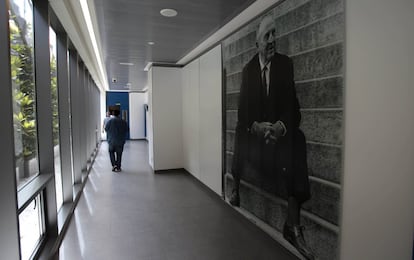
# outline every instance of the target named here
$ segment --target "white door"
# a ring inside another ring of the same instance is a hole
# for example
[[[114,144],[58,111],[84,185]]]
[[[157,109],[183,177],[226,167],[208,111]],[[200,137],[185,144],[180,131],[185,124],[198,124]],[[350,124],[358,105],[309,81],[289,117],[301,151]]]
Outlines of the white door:
[[[130,92],[132,93],[129,93],[130,123],[130,139],[144,139],[145,137],[145,111],[144,107],[145,101],[145,97],[146,93],[138,93]]]

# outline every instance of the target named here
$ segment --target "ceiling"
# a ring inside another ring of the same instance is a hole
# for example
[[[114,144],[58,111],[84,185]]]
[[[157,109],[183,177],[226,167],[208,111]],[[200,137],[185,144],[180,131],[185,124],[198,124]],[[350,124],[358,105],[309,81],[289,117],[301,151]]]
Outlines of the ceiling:
[[[101,48],[110,90],[143,90],[147,85],[147,73],[144,69],[148,62],[175,64],[199,44],[254,2],[255,0],[123,0],[94,0],[95,9]],[[169,8],[175,9],[179,14],[175,17],[165,17],[160,14],[160,9]],[[130,63],[134,65],[123,65],[119,63]],[[148,42],[154,42],[154,45],[149,45]],[[117,82],[112,82],[114,77]]]

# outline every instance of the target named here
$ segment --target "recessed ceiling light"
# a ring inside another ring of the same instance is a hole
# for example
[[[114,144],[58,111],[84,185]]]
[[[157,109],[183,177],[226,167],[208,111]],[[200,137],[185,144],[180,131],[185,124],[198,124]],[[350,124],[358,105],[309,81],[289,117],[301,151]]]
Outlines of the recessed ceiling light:
[[[166,17],[173,17],[177,15],[179,13],[176,10],[172,9],[163,9],[160,11],[161,15],[162,15]]]
[[[133,66],[134,64],[133,63],[121,62],[118,64],[128,66]]]
[[[152,41],[150,41],[149,40],[148,45],[154,45],[156,43]]]

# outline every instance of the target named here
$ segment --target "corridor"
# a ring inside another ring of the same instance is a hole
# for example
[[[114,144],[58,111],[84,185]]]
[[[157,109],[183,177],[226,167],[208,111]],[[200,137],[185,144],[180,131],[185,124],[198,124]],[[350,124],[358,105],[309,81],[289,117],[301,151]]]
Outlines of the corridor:
[[[208,260],[271,259],[289,260],[298,259],[277,243],[269,236],[221,200],[221,198],[201,184],[193,177],[180,170],[155,174],[148,165],[147,141],[128,141],[125,146],[121,173],[112,173],[107,150],[107,143],[103,142],[90,173],[86,184],[69,226],[59,250],[59,259],[68,260],[81,259],[91,260],[96,259],[166,260],[204,259]]]

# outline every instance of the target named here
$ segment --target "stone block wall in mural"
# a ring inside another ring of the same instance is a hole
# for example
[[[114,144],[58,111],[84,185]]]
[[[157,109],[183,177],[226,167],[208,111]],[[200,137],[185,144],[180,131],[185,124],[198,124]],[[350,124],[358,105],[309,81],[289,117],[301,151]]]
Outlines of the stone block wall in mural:
[[[302,207],[301,220],[307,231],[305,237],[319,259],[337,259],[340,207],[341,179],[342,170],[343,84],[344,22],[344,9],[342,0],[285,0],[270,10],[276,25],[276,48],[277,52],[287,55],[293,60],[296,91],[301,108],[302,119],[300,127],[306,136],[311,198]],[[222,45],[223,55],[225,106],[224,146],[225,158],[225,193],[228,198],[232,192],[233,180],[230,173],[234,146],[234,139],[242,70],[245,65],[256,53],[256,31],[260,20],[260,16],[223,41]],[[275,197],[271,192],[257,182],[254,175],[241,180],[241,207],[258,217],[279,232],[282,230],[286,213],[286,203],[283,199]]]

